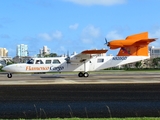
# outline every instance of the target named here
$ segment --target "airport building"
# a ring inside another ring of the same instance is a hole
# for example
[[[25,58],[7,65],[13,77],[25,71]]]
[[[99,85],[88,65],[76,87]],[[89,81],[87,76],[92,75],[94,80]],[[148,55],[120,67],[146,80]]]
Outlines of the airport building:
[[[152,46],[149,46],[149,51],[151,58],[153,58],[160,57],[160,48]]]
[[[8,50],[5,48],[0,48],[0,57],[7,57],[8,55]]]
[[[24,44],[19,44],[21,45],[17,45],[16,55],[20,57],[23,57],[28,56],[28,46]]]

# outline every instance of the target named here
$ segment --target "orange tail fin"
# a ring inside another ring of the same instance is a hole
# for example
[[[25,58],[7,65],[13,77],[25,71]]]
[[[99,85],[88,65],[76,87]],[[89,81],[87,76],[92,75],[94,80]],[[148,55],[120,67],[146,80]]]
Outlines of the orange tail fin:
[[[148,56],[148,45],[138,45],[140,46],[135,46],[123,47],[121,48],[117,56]]]

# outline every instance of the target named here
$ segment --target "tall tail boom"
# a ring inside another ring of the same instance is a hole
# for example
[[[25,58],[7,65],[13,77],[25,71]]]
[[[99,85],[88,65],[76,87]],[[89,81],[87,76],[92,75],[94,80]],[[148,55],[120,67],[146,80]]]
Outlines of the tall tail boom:
[[[109,41],[108,47],[109,45],[110,49],[115,49],[120,48],[120,50],[117,56],[148,56],[148,44],[149,44],[157,39],[155,38],[153,38],[149,39],[148,36],[148,32],[145,32],[141,33],[133,35],[126,37],[126,39],[124,40],[114,40],[110,42]]]

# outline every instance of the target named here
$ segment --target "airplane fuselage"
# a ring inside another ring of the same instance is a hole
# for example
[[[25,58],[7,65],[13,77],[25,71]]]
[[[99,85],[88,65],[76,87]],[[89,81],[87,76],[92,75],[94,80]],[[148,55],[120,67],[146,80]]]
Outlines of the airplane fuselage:
[[[20,73],[27,72],[34,72],[32,73],[39,72],[55,72],[72,71],[83,71],[87,72],[88,71],[92,71],[99,70],[112,67],[123,65],[129,63],[131,63],[149,58],[148,56],[95,56],[90,59],[84,60],[83,60],[80,58],[76,58],[76,59],[73,57],[71,58],[71,62],[69,63],[66,62],[66,57],[61,57],[43,58],[33,58],[33,62],[21,63],[9,65],[3,68],[3,70],[13,73],[16,72],[22,72]],[[41,63],[37,64],[36,63],[37,60],[41,61]]]

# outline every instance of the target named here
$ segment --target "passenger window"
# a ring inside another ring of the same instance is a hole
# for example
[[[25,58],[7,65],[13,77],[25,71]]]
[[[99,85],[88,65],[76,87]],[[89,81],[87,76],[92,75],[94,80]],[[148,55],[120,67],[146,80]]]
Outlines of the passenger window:
[[[40,60],[40,64],[44,64],[42,60]]]
[[[51,60],[46,60],[45,64],[51,64]]]
[[[104,62],[104,59],[97,59],[97,63],[101,63]]]
[[[58,59],[54,59],[56,60],[53,60],[53,64],[60,64],[60,61]]]

